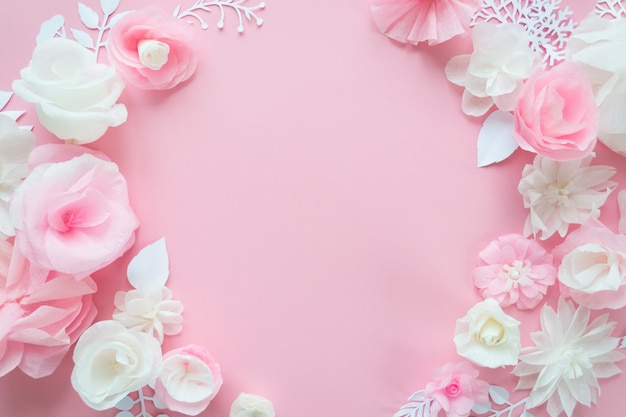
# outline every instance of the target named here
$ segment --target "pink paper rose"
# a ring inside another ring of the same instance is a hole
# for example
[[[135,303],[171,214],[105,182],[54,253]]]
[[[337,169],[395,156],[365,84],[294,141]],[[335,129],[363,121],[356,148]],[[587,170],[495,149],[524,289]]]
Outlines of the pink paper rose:
[[[223,382],[219,367],[205,347],[194,345],[184,347],[167,352],[163,357],[163,369],[155,384],[155,394],[158,400],[164,404],[170,410],[194,416],[204,411],[210,402],[218,392]]]
[[[566,62],[556,66],[548,71],[538,70],[526,81],[519,96],[515,111],[515,127],[513,135],[521,148],[554,160],[561,161],[583,158],[593,150],[597,139],[598,111],[591,86],[583,71],[574,64]]]
[[[462,362],[457,364],[449,363],[437,369],[433,373],[433,380],[426,385],[425,391],[425,395],[434,399],[431,409],[431,415],[436,415],[442,408],[446,413],[447,417],[467,417],[470,413],[471,409],[476,405],[484,405],[488,403],[489,384],[482,380],[477,379],[479,372],[472,367],[468,362]]]
[[[80,281],[69,275],[45,270],[29,263],[19,251],[13,249],[12,245],[5,241],[0,241],[0,377],[17,367],[33,378],[40,378],[51,374],[56,369],[71,346],[92,322],[96,315],[96,309],[92,302],[92,294],[96,292],[96,285],[92,279],[88,277]]]
[[[132,13],[124,17],[111,29],[107,47],[109,60],[124,78],[139,88],[153,90],[163,90],[172,88],[191,77],[196,68],[197,62],[196,54],[192,39],[192,29],[187,23],[172,16],[166,14],[156,7],[149,7]]]
[[[138,225],[137,219],[129,205],[126,181],[113,162],[103,160],[87,153],[62,162],[43,163],[36,152],[35,157],[41,163],[35,167],[15,193],[10,204],[10,215],[16,229],[16,246],[31,262],[47,269],[73,275],[80,279],[109,264],[123,254],[134,242],[134,232]],[[50,156],[57,160],[65,158],[50,151]]]
[[[574,301],[581,305],[594,309],[618,309],[626,306],[626,236],[614,234],[597,220],[590,220],[575,231],[569,234],[564,242],[553,250],[554,259],[559,262],[558,278],[561,284],[561,293],[566,296],[571,296]]]
[[[556,281],[556,269],[553,264],[552,257],[540,244],[535,241],[516,234],[511,234],[500,237],[492,242],[479,254],[481,265],[474,270],[473,279],[483,298],[494,298],[501,306],[505,307],[514,304],[520,309],[531,309],[537,306],[547,292],[547,288]]]

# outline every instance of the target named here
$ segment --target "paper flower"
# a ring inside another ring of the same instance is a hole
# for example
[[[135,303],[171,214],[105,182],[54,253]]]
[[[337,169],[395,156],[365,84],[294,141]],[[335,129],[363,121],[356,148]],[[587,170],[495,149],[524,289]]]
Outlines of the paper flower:
[[[40,122],[47,129],[59,138],[81,144],[92,142],[98,139],[111,127],[118,126],[126,121],[127,111],[124,105],[116,103],[124,87],[123,81],[113,68],[96,62],[96,55],[73,41],[62,38],[53,38],[40,43],[35,49],[29,65],[21,71],[21,80],[13,81],[12,88],[19,97],[28,102],[35,103]]]
[[[153,336],[162,344],[164,335],[174,335],[181,332],[183,319],[182,315],[183,305],[179,300],[172,300],[172,293],[169,288],[160,286],[153,287],[136,289],[125,292],[121,291],[116,293],[114,301],[116,309],[113,315],[113,319],[118,321],[129,329],[147,333]]]
[[[599,392],[598,379],[610,377],[621,372],[615,363],[623,358],[622,354],[614,350],[618,346],[619,339],[610,335],[616,323],[607,321],[609,315],[602,315],[589,324],[590,310],[583,306],[575,308],[573,304],[560,298],[557,312],[547,305],[543,307],[541,314],[541,331],[530,334],[535,346],[523,349],[520,362],[512,372],[520,378],[516,389],[531,389],[527,405],[532,408],[547,402],[547,410],[550,417],[555,417],[565,410],[567,417],[571,416],[576,404],[580,403],[588,407],[595,403]]]
[[[592,84],[600,113],[599,117],[598,138],[612,150],[626,157],[626,120],[623,115],[626,114],[626,67],[623,62],[622,56],[626,42],[626,19],[609,20],[598,17],[595,13],[591,13],[587,18],[583,20],[569,38],[566,49],[567,58],[581,67]]]
[[[15,231],[12,223],[9,218],[8,203],[10,198],[17,187],[28,173],[28,157],[30,153],[35,146],[35,136],[28,130],[20,129],[16,122],[4,115],[0,114],[0,239],[15,235]]]
[[[434,399],[431,408],[431,415],[435,416],[442,408],[446,413],[446,417],[467,417],[474,406],[488,404],[489,384],[483,380],[477,379],[479,372],[472,367],[468,362],[456,363],[458,364],[449,363],[437,369],[433,373],[433,380],[426,385],[425,391],[425,395]]]
[[[223,382],[219,367],[205,347],[193,345],[173,350],[165,354],[163,358],[163,369],[156,382],[155,393],[158,400],[171,410],[194,416],[204,411],[210,402],[218,392]]]
[[[504,313],[496,300],[492,299],[486,299],[472,307],[463,318],[457,320],[454,341],[459,355],[480,366],[494,368],[501,366],[516,364],[518,355],[521,347],[519,326],[520,322]]]
[[[16,229],[16,245],[30,261],[44,268],[70,274],[81,278],[109,264],[123,254],[134,242],[134,232],[138,225],[137,219],[129,205],[127,188],[125,180],[114,163],[100,159],[90,154],[85,154],[63,162],[37,165],[14,194],[10,208],[10,215]]]
[[[482,22],[473,27],[472,36],[474,50],[471,55],[460,55],[452,58],[448,63],[445,70],[448,80],[453,83],[465,87],[462,98],[462,108],[465,113],[472,116],[480,116],[484,114],[495,104],[502,111],[513,111],[524,80],[530,76],[538,57],[529,47],[529,37],[522,26],[514,23],[505,23],[498,25]]]
[[[516,234],[511,234],[500,237],[489,244],[479,255],[481,265],[474,270],[473,279],[483,298],[493,298],[503,307],[515,304],[521,309],[531,309],[537,306],[547,292],[547,288],[556,281],[556,269],[553,264],[552,257],[544,248],[535,241]]]
[[[526,82],[521,91],[514,111],[515,125],[513,136],[522,149],[533,152],[548,158],[561,161],[582,158],[590,154],[594,147],[597,139],[598,113],[591,85],[582,70],[573,63],[565,62],[545,71],[539,68]]]
[[[73,356],[75,365],[71,377],[72,386],[87,405],[97,410],[103,410],[114,406],[129,393],[140,389],[158,376],[161,372],[162,367],[161,348],[157,340],[147,334],[126,329],[121,323],[111,320],[106,320],[95,323],[84,332],[76,344]]]
[[[271,401],[259,395],[251,394],[241,392],[231,405],[229,417],[275,417],[276,414],[273,405]]]
[[[89,277],[77,282],[74,277],[52,271],[48,271],[31,264],[7,241],[0,241],[0,377],[17,367],[32,378],[40,378],[51,374],[58,366],[70,347],[93,321],[96,315],[96,309],[92,301],[92,294],[96,292],[96,283]]]
[[[373,0],[371,9],[374,21],[381,32],[390,38],[400,42],[415,45],[421,42],[428,41],[429,45],[438,44],[467,31],[469,27],[471,17],[481,4],[480,0]]]
[[[130,13],[119,20],[111,30],[107,44],[108,57],[110,61],[124,78],[139,88],[154,90],[163,90],[172,88],[191,77],[197,67],[197,59],[192,38],[192,29],[186,22],[164,13],[156,7],[150,7]]]
[[[518,188],[524,199],[524,207],[530,209],[524,228],[524,236],[541,234],[541,239],[546,239],[558,232],[561,237],[565,236],[570,224],[581,224],[592,218],[596,218],[600,213],[600,209],[616,184],[609,180],[615,173],[615,168],[608,166],[590,166],[592,155],[582,159],[563,162],[557,162],[540,156],[536,156],[532,165],[526,165],[523,170],[521,179]]]
[[[599,222],[595,220],[590,220],[578,229],[568,235],[565,241],[553,250],[556,260],[560,262],[558,278],[563,287],[561,292],[572,297],[579,304],[594,309],[600,309],[604,308],[617,309],[626,306],[626,236],[614,234]]]

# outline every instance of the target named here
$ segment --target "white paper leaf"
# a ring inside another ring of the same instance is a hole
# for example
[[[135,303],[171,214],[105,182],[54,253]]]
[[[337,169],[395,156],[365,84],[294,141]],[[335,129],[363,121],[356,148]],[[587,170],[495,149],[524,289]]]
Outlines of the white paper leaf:
[[[8,103],[12,97],[13,96],[13,92],[7,91],[0,91],[0,110],[2,110]]]
[[[621,339],[621,343],[619,347],[620,348],[626,348],[626,336],[625,336]]]
[[[6,116],[11,118],[12,120],[17,121],[19,117],[20,117],[26,112],[24,111],[2,111],[2,114]]]
[[[174,9],[173,14],[174,17],[178,17],[179,14],[181,9],[181,5],[179,5]]]
[[[491,409],[491,405],[488,403],[484,403],[486,404],[475,404],[472,408],[471,410],[475,413],[478,414],[484,414],[490,411]]]
[[[422,401],[426,398],[424,390],[420,390],[411,395],[409,398],[410,401]]]
[[[132,412],[128,411],[119,411],[121,412],[117,413],[115,417],[135,417]]]
[[[164,237],[157,241],[143,248],[131,261],[128,266],[127,273],[130,284],[135,288],[145,288],[157,286],[164,286],[169,276],[169,262]]]
[[[512,135],[514,127],[514,116],[510,113],[498,110],[496,110],[487,117],[479,133],[477,147],[477,159],[478,167],[482,167],[505,160],[519,147]]]
[[[121,0],[101,0],[100,5],[101,3],[101,8],[104,14],[108,16],[112,14],[119,7],[120,1]]]
[[[519,416],[522,417],[534,417],[534,415],[526,411],[524,412]]]
[[[64,25],[64,19],[62,15],[54,15],[50,20],[45,21],[41,24],[39,32],[36,39],[37,44],[54,37]]]
[[[133,12],[133,10],[129,10],[131,11],[126,11],[122,13],[115,14],[110,20],[108,25],[106,26],[109,28],[113,27],[118,21],[128,14]]]
[[[79,2],[78,5],[78,10],[81,20],[86,27],[90,29],[97,29],[99,22],[99,17],[97,13],[93,10],[87,6]]]
[[[115,408],[119,410],[127,411],[132,409],[134,405],[134,400],[128,396],[126,396],[115,405]]]
[[[500,405],[504,404],[508,399],[510,395],[508,391],[505,388],[498,386],[491,385],[489,388],[489,394],[495,404]]]
[[[91,37],[86,32],[79,30],[75,29],[71,29],[72,34],[77,42],[84,47],[90,49],[94,49],[93,41]]]

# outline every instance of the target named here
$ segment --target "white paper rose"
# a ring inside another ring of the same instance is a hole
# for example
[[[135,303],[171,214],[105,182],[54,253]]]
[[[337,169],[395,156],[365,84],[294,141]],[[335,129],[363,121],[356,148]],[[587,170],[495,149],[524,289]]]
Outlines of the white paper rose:
[[[0,114],[0,238],[4,238],[15,235],[14,225],[9,218],[8,203],[13,193],[22,182],[23,178],[28,174],[28,157],[30,153],[35,146],[35,138],[32,132],[19,128],[16,122],[4,115]]]
[[[454,341],[458,354],[480,366],[494,368],[501,366],[516,364],[521,347],[519,326],[520,322],[505,314],[496,300],[489,298],[472,307],[463,318],[457,320]]]
[[[151,336],[144,333],[128,330],[121,323],[111,320],[96,322],[82,334],[75,347],[73,358],[75,365],[72,373],[71,380],[73,387],[87,405],[97,410],[103,410],[114,406],[129,393],[138,390],[153,380],[160,374],[162,367],[161,349],[158,341]]]
[[[626,19],[609,20],[598,17],[595,13],[591,13],[587,18],[583,20],[573,34],[569,37],[566,52],[567,59],[573,61],[583,69],[592,84],[599,109],[599,117],[598,138],[606,145],[614,151],[626,157],[626,99],[626,64],[623,57],[626,46]]]
[[[232,404],[230,411],[230,417],[275,417],[275,411],[270,400],[258,395],[246,393],[240,393],[239,395]]]
[[[446,75],[450,82],[465,87],[462,98],[462,108],[465,113],[472,116],[480,116],[484,114],[495,104],[500,110],[507,111],[513,110],[524,80],[529,77],[537,61],[537,56],[529,47],[529,38],[522,26],[511,23],[504,23],[499,25],[483,22],[473,27],[472,36],[474,50],[471,55],[460,55],[452,58],[446,66]]]
[[[623,283],[626,272],[626,255],[603,245],[593,243],[580,246],[564,256],[559,269],[559,281],[566,285],[571,289],[588,294],[592,294],[601,291],[617,291]]]
[[[47,129],[59,138],[81,144],[92,142],[101,137],[109,127],[114,127],[126,122],[127,112],[125,105],[116,103],[124,87],[123,81],[112,67],[96,63],[96,55],[70,39],[52,38],[43,42],[36,47],[29,65],[20,71],[21,79],[13,82],[12,87],[15,93],[25,101],[35,103],[40,122]]]

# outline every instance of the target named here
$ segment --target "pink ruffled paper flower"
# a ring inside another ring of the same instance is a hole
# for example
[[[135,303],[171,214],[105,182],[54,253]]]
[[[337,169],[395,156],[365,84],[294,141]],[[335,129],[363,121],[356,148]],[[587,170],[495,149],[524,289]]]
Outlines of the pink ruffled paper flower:
[[[47,269],[73,275],[80,279],[111,263],[132,246],[138,222],[129,204],[126,181],[115,164],[87,153],[62,162],[42,163],[35,167],[15,193],[10,206],[10,215],[16,229],[16,246],[33,263]],[[42,162],[36,151],[35,158]],[[46,148],[43,152],[55,153]]]
[[[594,147],[597,139],[598,111],[591,85],[583,71],[576,64],[565,62],[547,71],[539,69],[526,81],[519,95],[514,113],[515,125],[513,136],[522,149],[533,152],[551,159],[561,161],[582,158],[590,154]]]
[[[433,380],[426,385],[425,391],[425,395],[433,398],[433,402],[431,408],[431,415],[434,416],[442,409],[446,412],[446,417],[467,417],[472,409],[476,405],[484,405],[489,403],[488,395],[489,389],[489,384],[483,380],[477,379],[479,372],[472,367],[468,362],[462,362],[457,364],[449,363],[437,369],[433,373]]]
[[[541,239],[546,239],[558,232],[560,236],[564,237],[568,230],[570,224],[583,224],[589,219],[599,217],[600,209],[615,186],[615,182],[609,180],[615,173],[615,168],[608,166],[590,166],[592,155],[583,159],[560,162],[554,161],[540,156],[536,156],[532,165],[525,165],[518,188],[524,199],[524,207],[531,210],[526,220],[524,231],[525,236],[541,234]]]
[[[457,35],[465,33],[469,27],[471,17],[481,4],[481,0],[373,0],[371,9],[374,20],[380,31],[390,38],[400,42],[415,45],[421,42],[428,41],[429,45],[441,43]]]
[[[194,416],[204,411],[210,402],[218,392],[223,382],[219,366],[205,347],[194,345],[184,347],[167,352],[163,357],[163,370],[156,382],[155,391],[156,398],[170,410]]]
[[[96,309],[92,302],[92,294],[96,292],[96,285],[90,277],[78,281],[72,276],[42,269],[30,263],[6,241],[0,241],[0,377],[17,367],[32,378],[40,378],[51,374],[58,366],[70,347],[93,321],[96,315]]]
[[[558,303],[558,311],[554,310],[546,304],[541,311],[541,331],[530,334],[535,346],[523,349],[520,362],[512,372],[520,378],[516,389],[531,389],[528,401],[529,409],[547,402],[547,412],[552,417],[556,417],[564,411],[570,417],[577,403],[590,407],[595,404],[600,391],[598,379],[611,377],[621,372],[615,363],[623,359],[623,354],[615,350],[619,342],[619,338],[610,336],[616,323],[608,321],[608,314],[603,315],[590,322],[590,310],[583,306],[575,308],[573,304],[561,298]]]
[[[553,250],[554,257],[560,263],[558,277],[561,284],[561,294],[571,296],[576,303],[594,309],[619,309],[626,306],[626,236],[614,234],[597,220],[590,220],[578,229],[568,235],[565,241]]]
[[[197,59],[192,38],[192,29],[187,23],[172,16],[166,14],[156,7],[149,7],[126,15],[111,29],[107,46],[108,56],[110,61],[124,78],[139,88],[151,90],[163,90],[172,88],[191,77],[197,67]]]
[[[473,275],[474,283],[479,290],[483,298],[493,298],[503,307],[515,304],[520,309],[531,309],[537,306],[546,294],[547,290],[556,280],[556,269],[553,264],[552,256],[537,242],[516,234],[511,234],[500,237],[489,244],[479,255],[481,265],[475,269]]]

